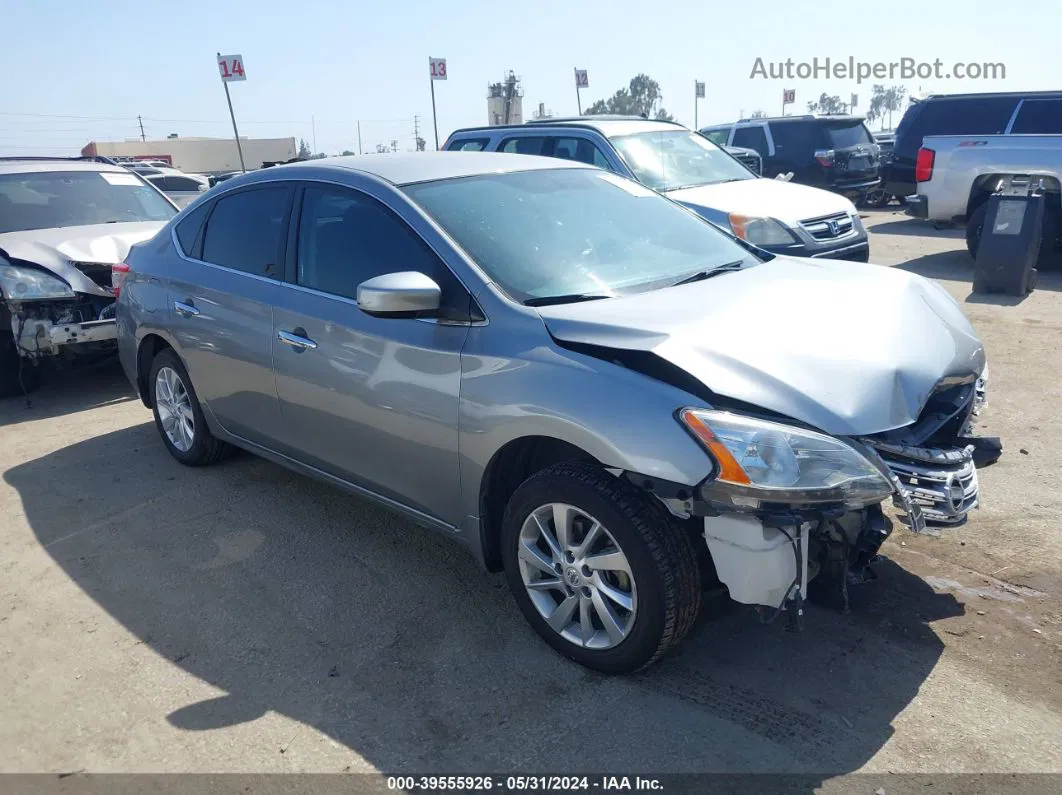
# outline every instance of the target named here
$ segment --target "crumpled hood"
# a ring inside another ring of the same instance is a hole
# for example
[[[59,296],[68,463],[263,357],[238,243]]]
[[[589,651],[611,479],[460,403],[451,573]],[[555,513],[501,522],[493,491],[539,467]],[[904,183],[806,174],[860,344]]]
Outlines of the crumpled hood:
[[[777,257],[769,262],[686,285],[613,299],[545,307],[538,309],[550,333],[557,339],[612,348],[652,352],[689,373],[715,393],[786,415],[835,435],[865,435],[901,427],[915,421],[937,383],[944,377],[980,374],[985,362],[983,347],[956,301],[937,283],[899,269],[856,263]]]
[[[694,209],[705,208],[751,216],[764,216],[774,218],[794,227],[800,221],[843,212],[855,215],[857,211],[851,201],[841,195],[817,188],[773,179],[759,178],[687,188],[668,192],[668,197]]]
[[[99,295],[109,295],[70,263],[75,262],[114,264],[123,260],[133,245],[151,238],[165,225],[164,221],[142,222],[80,226],[12,232],[0,234],[0,255],[10,260],[21,260],[46,269],[68,282],[75,292]]]

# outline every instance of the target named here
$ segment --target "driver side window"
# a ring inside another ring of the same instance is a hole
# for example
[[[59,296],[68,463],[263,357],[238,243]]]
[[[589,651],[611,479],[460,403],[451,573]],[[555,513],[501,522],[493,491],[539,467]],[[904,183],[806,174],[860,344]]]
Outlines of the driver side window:
[[[468,319],[470,296],[449,269],[405,222],[376,199],[352,190],[328,186],[310,186],[303,191],[297,241],[297,284],[349,299],[356,299],[357,285],[376,276],[399,271],[418,271],[434,279],[442,290],[441,318]]]

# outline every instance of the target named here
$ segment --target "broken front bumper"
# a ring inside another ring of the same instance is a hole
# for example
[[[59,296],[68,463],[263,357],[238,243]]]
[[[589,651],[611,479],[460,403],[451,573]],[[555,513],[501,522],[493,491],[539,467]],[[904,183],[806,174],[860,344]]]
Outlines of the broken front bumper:
[[[78,344],[106,342],[115,340],[117,336],[117,328],[115,319],[106,319],[82,322],[56,323],[45,319],[13,317],[12,322],[12,331],[22,353],[28,356],[49,356],[56,355],[65,347]]]

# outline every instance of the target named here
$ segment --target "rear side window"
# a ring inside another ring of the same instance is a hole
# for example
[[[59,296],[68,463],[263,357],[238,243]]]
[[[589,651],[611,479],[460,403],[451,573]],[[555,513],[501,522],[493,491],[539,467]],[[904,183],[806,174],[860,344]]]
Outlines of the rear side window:
[[[731,128],[724,128],[726,129],[707,130],[700,133],[718,146],[726,146]]]
[[[998,97],[928,100],[917,106],[911,108],[904,117],[897,131],[896,149],[903,154],[912,156],[922,144],[924,137],[930,135],[1003,134],[1018,101],[1016,97]]]
[[[499,150],[503,152],[533,155],[542,155],[546,153],[546,146],[550,139],[546,136],[530,136],[526,137],[515,137],[506,139],[502,144]]]
[[[569,159],[607,169],[611,168],[602,152],[590,141],[582,138],[555,138],[551,156],[563,159]]]
[[[762,157],[766,157],[768,153],[767,139],[764,130],[762,126],[747,127],[739,128],[734,133],[732,145],[736,147],[742,147],[756,150]]]
[[[839,149],[854,147],[873,143],[873,138],[862,122],[850,123],[841,123],[831,122],[823,125],[823,132],[828,143],[828,148]]]
[[[805,159],[810,159],[815,151],[824,147],[824,136],[818,126],[812,123],[792,121],[794,122],[771,122],[771,130],[776,152],[779,157],[799,157]]]
[[[175,176],[162,176],[149,179],[154,185],[164,192],[195,192],[199,190],[200,185],[197,181],[187,177]]]
[[[454,141],[448,147],[448,151],[484,151],[490,139],[483,138],[481,139],[467,139]]]
[[[199,251],[201,239],[200,234],[205,219],[211,206],[207,203],[202,205],[189,213],[184,219],[177,223],[175,231],[179,247],[185,255],[192,258],[199,259],[200,255]]]
[[[279,278],[282,269],[279,265],[281,260],[280,245],[287,215],[289,192],[288,187],[269,187],[243,191],[218,199],[208,219],[204,236],[202,260],[258,276]]]
[[[1062,99],[1038,99],[1036,100],[1025,100],[1019,111],[1011,132],[1015,134],[1062,134]]]

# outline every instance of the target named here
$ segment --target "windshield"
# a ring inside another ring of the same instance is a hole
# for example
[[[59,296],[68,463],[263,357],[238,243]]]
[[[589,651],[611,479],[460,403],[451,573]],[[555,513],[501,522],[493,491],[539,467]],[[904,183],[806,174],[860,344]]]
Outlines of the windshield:
[[[642,183],[656,190],[666,191],[706,184],[757,178],[755,174],[700,134],[685,130],[662,130],[658,132],[650,132],[615,137],[610,139],[630,169]]]
[[[0,174],[0,233],[119,222],[167,221],[178,211],[155,190],[147,185],[137,176],[126,171],[118,172],[75,171],[71,172],[36,172],[13,174]]]
[[[841,149],[873,143],[873,139],[865,126],[862,122],[854,122],[845,123],[831,122],[825,126],[826,135],[829,141],[830,148]]]
[[[609,297],[669,285],[693,273],[737,261],[756,262],[746,250],[700,217],[641,185],[608,172],[586,169],[553,169],[468,177],[406,186],[403,190],[442,226],[483,270],[517,301],[541,300],[559,296],[599,295]]]

